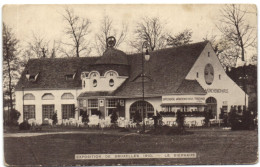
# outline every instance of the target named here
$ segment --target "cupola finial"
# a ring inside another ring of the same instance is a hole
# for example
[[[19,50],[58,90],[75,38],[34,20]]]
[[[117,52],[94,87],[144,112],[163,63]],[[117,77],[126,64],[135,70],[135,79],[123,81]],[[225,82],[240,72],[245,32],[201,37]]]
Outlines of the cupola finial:
[[[107,38],[106,41],[107,48],[110,47],[114,47],[116,43],[116,40],[114,36],[111,36]]]

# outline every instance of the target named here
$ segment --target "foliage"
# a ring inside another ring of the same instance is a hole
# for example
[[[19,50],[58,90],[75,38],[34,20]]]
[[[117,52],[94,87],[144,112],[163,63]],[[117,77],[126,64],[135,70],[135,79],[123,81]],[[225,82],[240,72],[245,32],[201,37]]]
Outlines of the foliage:
[[[248,98],[249,107],[248,105],[249,110],[254,112],[254,115],[258,114],[257,113],[257,66],[255,65],[250,65],[246,66],[234,67],[227,71],[227,75],[236,83],[240,86],[242,86],[242,88],[249,96],[249,100]],[[246,78],[245,83],[246,87],[244,87],[244,73],[245,71]]]
[[[183,113],[179,110],[178,110],[176,114],[176,121],[178,125],[178,127],[180,130],[184,130],[184,123],[185,117]]]
[[[55,112],[52,117],[53,123],[53,125],[56,125],[58,121],[57,118],[57,113]]]
[[[187,44],[188,44],[193,41],[191,40],[192,34],[192,30],[186,29],[182,32],[179,32],[179,33],[173,36],[169,35],[168,36],[167,41],[167,45],[169,46],[176,47],[181,46]]]
[[[202,117],[204,116],[204,112],[198,111],[185,111],[187,112],[182,112],[185,117]],[[160,114],[165,117],[174,117],[176,116],[176,112],[170,111],[165,111],[167,112],[161,111],[160,110]]]
[[[213,110],[206,110],[205,109],[204,114],[205,119],[204,120],[205,126],[209,126],[209,120],[213,118],[212,111]]]
[[[141,113],[139,111],[135,111],[134,117],[133,118],[133,122],[137,123],[138,125],[142,120]]]
[[[110,115],[111,121],[111,123],[115,124],[116,122],[117,124],[118,116],[116,110],[113,110],[111,116]]]
[[[8,119],[7,125],[11,126],[15,126],[18,125],[18,120],[21,114],[19,113],[21,112],[16,111],[18,110],[12,109],[9,114],[10,116],[9,121]]]
[[[23,121],[19,126],[19,130],[30,130],[31,126],[28,122],[27,120]]]
[[[228,116],[228,120],[231,126],[231,129],[234,130],[249,130],[254,129],[253,115],[252,115],[250,111],[249,111],[244,108],[243,111],[242,115],[240,115],[236,112],[239,112],[234,108],[232,107]]]
[[[87,123],[89,123],[89,116],[87,111],[81,110],[80,111],[80,116],[82,116],[82,122]]]
[[[18,44],[19,42],[15,35],[12,31],[12,29],[8,27],[4,22],[3,24],[3,50],[3,87],[4,91],[8,97],[9,99],[11,111],[13,110],[13,96],[15,83],[19,76],[19,62],[18,55],[19,53],[18,48]]]

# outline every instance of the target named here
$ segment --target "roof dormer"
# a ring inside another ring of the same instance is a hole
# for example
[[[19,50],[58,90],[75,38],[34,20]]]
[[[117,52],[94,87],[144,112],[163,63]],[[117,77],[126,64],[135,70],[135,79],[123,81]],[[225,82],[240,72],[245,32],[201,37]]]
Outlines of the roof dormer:
[[[65,78],[68,82],[70,80],[74,80],[77,72],[76,70],[74,73],[67,73],[65,76]]]
[[[27,80],[32,82],[36,81],[39,75],[39,73],[35,74],[30,74],[28,70],[26,73],[26,76]]]

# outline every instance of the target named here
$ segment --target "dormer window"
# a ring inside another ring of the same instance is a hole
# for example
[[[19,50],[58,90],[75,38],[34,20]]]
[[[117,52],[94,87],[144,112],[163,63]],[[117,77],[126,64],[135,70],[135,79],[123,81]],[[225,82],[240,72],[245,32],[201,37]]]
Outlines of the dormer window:
[[[81,75],[81,80],[87,77],[88,77],[89,73],[90,72],[82,72]]]
[[[66,80],[73,80],[75,77],[76,73],[72,74],[68,74],[65,76]]]
[[[114,81],[115,80],[111,79],[109,81],[109,86],[112,87],[114,86]]]
[[[27,71],[26,78],[29,80],[27,81],[32,81],[32,82],[37,80],[39,73],[35,75],[29,74]]]
[[[97,80],[95,78],[93,81],[93,87],[97,87]]]

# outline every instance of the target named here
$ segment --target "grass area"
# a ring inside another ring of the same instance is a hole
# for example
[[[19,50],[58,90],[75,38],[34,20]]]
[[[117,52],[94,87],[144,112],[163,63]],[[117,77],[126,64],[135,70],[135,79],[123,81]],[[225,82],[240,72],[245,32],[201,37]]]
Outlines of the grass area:
[[[4,150],[6,163],[10,165],[56,165],[60,166],[67,165],[139,165],[153,165],[196,164],[249,164],[256,163],[257,159],[257,130],[253,131],[226,131],[219,128],[207,128],[205,129],[188,129],[193,132],[193,134],[187,135],[178,135],[174,136],[164,135],[142,135],[128,132],[120,133],[102,134],[102,131],[98,130],[96,134],[65,134],[47,135],[31,137],[4,138]],[[74,158],[75,154],[96,154],[100,153],[104,154],[117,153],[180,153],[183,152],[197,152],[197,158],[193,159],[138,159],[116,160],[75,160]]]

